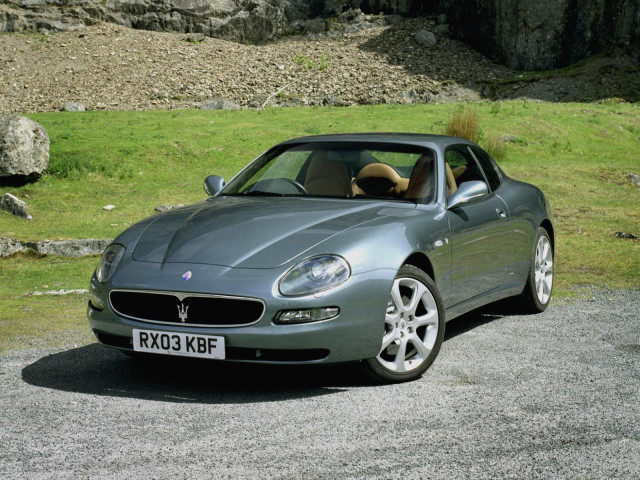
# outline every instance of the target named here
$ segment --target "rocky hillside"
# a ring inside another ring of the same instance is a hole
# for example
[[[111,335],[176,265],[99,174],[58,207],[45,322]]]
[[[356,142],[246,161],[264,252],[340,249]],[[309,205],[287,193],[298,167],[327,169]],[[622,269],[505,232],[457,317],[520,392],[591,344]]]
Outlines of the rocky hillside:
[[[640,69],[635,61],[626,57],[598,57],[576,67],[542,75],[524,74],[493,62],[465,44],[442,33],[430,36],[427,32],[440,32],[446,24],[427,18],[401,19],[352,13],[335,20],[329,32],[288,36],[265,44],[253,45],[189,34],[145,31],[104,23],[55,34],[12,33],[0,35],[0,113],[63,110],[67,103],[81,104],[88,110],[135,110],[185,108],[225,108],[300,105],[344,105],[390,103],[421,103],[487,99],[518,99],[564,101],[589,101],[614,97],[629,101],[640,101]],[[67,105],[68,110],[81,105]]]
[[[0,32],[15,32],[25,30],[36,30],[41,32],[70,31],[99,22],[108,22],[127,27],[156,31],[201,33],[207,36],[239,42],[261,43],[296,33],[316,34],[331,30],[336,17],[352,9],[359,9],[366,14],[446,16],[440,33],[448,32],[484,53],[490,58],[512,68],[533,70],[561,67],[596,53],[618,51],[640,60],[640,0],[319,0],[75,0],[71,2],[56,0],[0,0]]]

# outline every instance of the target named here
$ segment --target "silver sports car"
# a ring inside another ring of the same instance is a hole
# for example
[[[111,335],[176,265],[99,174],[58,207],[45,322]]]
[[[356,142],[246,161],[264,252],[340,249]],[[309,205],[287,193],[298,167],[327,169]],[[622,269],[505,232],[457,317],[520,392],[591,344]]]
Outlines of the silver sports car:
[[[539,188],[508,178],[485,151],[472,142],[450,136],[376,133],[316,136],[292,139],[267,150],[226,184],[220,176],[209,176],[204,183],[209,197],[202,202],[151,217],[127,229],[106,249],[92,279],[88,315],[90,325],[100,343],[132,353],[187,356],[229,361],[292,364],[318,364],[359,361],[372,377],[384,382],[407,381],[421,376],[437,355],[443,340],[446,321],[488,303],[508,298],[522,311],[541,312],[549,305],[553,275],[554,232],[548,203]]]

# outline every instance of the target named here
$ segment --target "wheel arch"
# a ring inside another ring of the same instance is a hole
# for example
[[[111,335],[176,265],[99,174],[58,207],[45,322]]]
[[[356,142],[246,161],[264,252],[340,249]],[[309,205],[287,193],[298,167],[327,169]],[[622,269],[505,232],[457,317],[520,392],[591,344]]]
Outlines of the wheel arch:
[[[553,225],[549,219],[545,219],[541,222],[540,226],[544,228],[549,233],[550,239],[551,244],[554,251],[555,251],[555,234],[554,230]]]
[[[432,264],[428,256],[423,253],[419,252],[413,252],[405,261],[402,265],[411,265],[423,271],[435,282],[435,272]]]

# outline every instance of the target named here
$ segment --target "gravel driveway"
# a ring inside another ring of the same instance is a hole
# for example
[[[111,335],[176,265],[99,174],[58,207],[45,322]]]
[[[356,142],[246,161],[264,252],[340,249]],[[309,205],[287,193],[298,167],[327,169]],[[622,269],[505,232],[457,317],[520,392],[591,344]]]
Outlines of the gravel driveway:
[[[493,313],[475,313],[450,322],[440,356],[421,380],[399,385],[375,386],[364,383],[352,367],[310,368],[277,368],[181,361],[139,362],[94,344],[58,351],[28,350],[10,352],[0,357],[0,479],[46,478],[161,478],[361,478],[374,479],[473,478],[640,478],[640,292],[594,291],[593,299],[554,303],[546,313],[535,316],[503,316]]]

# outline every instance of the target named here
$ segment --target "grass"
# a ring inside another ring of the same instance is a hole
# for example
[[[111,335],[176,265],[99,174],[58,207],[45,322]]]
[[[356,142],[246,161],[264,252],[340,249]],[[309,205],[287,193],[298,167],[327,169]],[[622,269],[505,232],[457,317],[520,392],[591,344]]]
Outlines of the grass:
[[[129,225],[154,213],[154,207],[160,204],[192,203],[205,198],[201,183],[206,175],[218,174],[228,178],[272,144],[296,136],[323,133],[370,131],[445,132],[449,118],[464,106],[447,104],[403,106],[288,108],[246,111],[65,112],[29,115],[47,129],[52,140],[49,172],[37,183],[17,188],[9,187],[1,189],[27,201],[34,219],[30,223],[0,211],[0,235],[25,240],[114,237]],[[627,181],[626,173],[640,173],[640,105],[631,104],[562,104],[515,102],[473,104],[478,116],[479,143],[487,147],[492,138],[507,135],[513,139],[500,163],[507,175],[538,185],[546,194],[553,209],[557,234],[556,297],[574,296],[576,286],[598,285],[604,287],[640,288],[640,242],[613,238],[616,230],[640,234],[640,189]],[[50,256],[18,255],[0,260],[0,351],[37,342],[56,346],[73,338],[91,339],[85,320],[86,299],[83,295],[55,296],[23,296],[33,291],[85,288],[98,257],[67,259]],[[107,204],[117,205],[111,212],[101,210]]]
[[[474,142],[478,142],[480,134],[478,123],[479,119],[479,114],[476,108],[465,106],[464,108],[450,115],[445,132],[448,135],[464,138]]]

